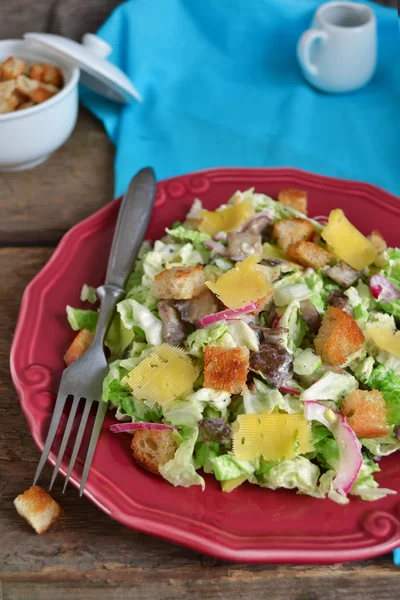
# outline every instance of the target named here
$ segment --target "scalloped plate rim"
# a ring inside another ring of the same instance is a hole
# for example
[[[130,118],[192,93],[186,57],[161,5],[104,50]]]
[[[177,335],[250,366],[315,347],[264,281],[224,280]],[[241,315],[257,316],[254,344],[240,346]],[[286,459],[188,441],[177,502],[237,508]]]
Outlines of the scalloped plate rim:
[[[136,530],[155,535],[198,551],[213,555],[219,558],[236,562],[261,563],[329,564],[339,562],[367,559],[392,550],[400,544],[400,533],[398,539],[372,545],[365,548],[325,550],[306,550],[255,548],[246,549],[239,546],[244,536],[225,531],[225,544],[209,539],[206,534],[192,534],[172,524],[141,515],[139,507],[138,514],[125,513],[119,509],[116,513],[103,504],[98,490],[92,490],[89,481],[84,494],[104,512],[121,523]],[[26,418],[33,438],[40,451],[44,447],[35,426],[34,417],[25,401],[23,385],[27,385],[20,380],[17,370],[16,359],[24,323],[29,314],[29,299],[50,269],[55,266],[71,242],[82,237],[83,233],[92,228],[91,234],[95,232],[102,217],[115,210],[120,198],[113,200],[88,217],[78,223],[63,235],[53,254],[24,290],[10,353],[10,364],[12,379],[18,395],[21,407]],[[285,175],[298,181],[308,180],[313,186],[317,183],[324,187],[346,188],[347,193],[351,191],[358,195],[366,195],[374,202],[385,205],[400,215],[400,201],[392,194],[372,184],[310,173],[304,170],[284,167],[272,168],[221,167],[221,168],[204,169],[166,179],[159,183],[166,186],[169,182],[201,175],[214,176],[235,176],[235,180],[241,176],[281,177]],[[71,476],[71,483],[78,488],[80,483],[79,477]],[[155,514],[159,511],[144,506],[140,507]],[[54,456],[51,456],[49,462],[55,464]],[[69,262],[74,262],[74,256],[72,252]],[[65,471],[61,468],[61,473],[65,476]],[[229,537],[230,545],[226,542]]]

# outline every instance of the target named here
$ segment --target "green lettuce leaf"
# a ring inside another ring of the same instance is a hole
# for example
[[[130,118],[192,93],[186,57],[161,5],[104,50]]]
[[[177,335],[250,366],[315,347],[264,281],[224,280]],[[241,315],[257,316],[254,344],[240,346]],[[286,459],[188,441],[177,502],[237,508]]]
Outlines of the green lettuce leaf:
[[[300,396],[302,400],[332,400],[336,402],[339,401],[353,391],[358,388],[358,383],[354,376],[347,373],[340,374],[330,371],[326,371],[319,380],[303,392]]]
[[[160,474],[170,483],[175,486],[179,486],[188,487],[194,485],[201,485],[202,489],[205,490],[205,483],[203,478],[196,472],[193,454],[198,435],[198,428],[193,428],[185,440],[178,447],[173,458],[163,465],[159,467]]]
[[[98,301],[96,293],[96,288],[84,284],[81,291],[80,298],[82,302],[88,301],[90,303],[94,304]]]
[[[75,308],[67,305],[66,309],[68,321],[72,329],[75,331],[86,329],[93,332],[96,328],[98,319],[98,312],[93,310],[87,310]]]
[[[380,488],[378,482],[374,480],[373,473],[375,472],[379,472],[380,470],[379,466],[372,460],[363,455],[363,463],[357,478],[350,491],[350,494],[360,496],[362,500],[369,501],[373,501],[378,500],[388,495],[397,493],[395,491],[384,488]]]
[[[195,245],[202,243],[211,239],[211,235],[195,230],[187,229],[181,225],[172,229],[166,228],[166,232],[174,238],[181,240],[188,241]]]
[[[322,497],[317,484],[320,473],[319,467],[303,456],[299,455],[292,459],[285,460],[274,464],[267,463],[264,473],[257,473],[257,479],[260,486],[272,489],[282,488],[293,489],[297,488],[300,493],[306,494],[317,497]]]
[[[230,454],[224,454],[210,459],[209,462],[215,477],[219,481],[225,481],[230,480],[245,474],[253,474],[258,466],[260,460],[250,461],[241,461],[236,459]]]
[[[395,424],[400,422],[400,375],[382,365],[378,365],[372,369],[371,375],[363,382],[372,389],[378,389],[383,394],[386,404],[389,424]]]
[[[120,315],[122,323],[127,329],[131,329],[135,326],[140,327],[143,331],[148,342],[153,345],[158,345],[162,344],[162,322],[147,308],[131,298],[122,301],[117,304],[117,311]]]

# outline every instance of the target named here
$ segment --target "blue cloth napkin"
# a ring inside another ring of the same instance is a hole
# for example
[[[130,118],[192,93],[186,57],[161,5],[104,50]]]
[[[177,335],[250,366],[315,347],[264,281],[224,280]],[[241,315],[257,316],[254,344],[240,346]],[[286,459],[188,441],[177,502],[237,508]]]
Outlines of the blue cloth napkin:
[[[144,98],[142,105],[135,102],[122,108],[83,89],[81,99],[103,122],[108,134],[116,146],[115,177],[115,195],[123,194],[132,175],[143,166],[152,164],[159,179],[203,168],[219,166],[291,166],[322,174],[371,182],[400,195],[399,149],[400,73],[400,47],[396,11],[369,2],[378,17],[379,63],[375,77],[367,87],[351,94],[335,96],[318,93],[304,81],[296,57],[296,43],[302,32],[310,26],[312,15],[321,2],[313,0],[132,0],[118,7],[98,32],[114,49],[111,60],[129,75]]]

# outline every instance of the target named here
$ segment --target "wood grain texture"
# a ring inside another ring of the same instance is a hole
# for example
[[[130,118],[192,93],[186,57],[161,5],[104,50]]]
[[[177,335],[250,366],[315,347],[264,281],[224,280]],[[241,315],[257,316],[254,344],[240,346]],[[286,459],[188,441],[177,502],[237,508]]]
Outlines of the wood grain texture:
[[[57,243],[63,234],[76,223],[91,214],[113,198],[113,166],[114,150],[101,125],[87,110],[81,108],[77,126],[70,139],[43,164],[34,169],[16,173],[0,173],[0,245],[45,245]]]
[[[80,501],[75,488],[69,488],[63,497],[60,492],[61,482],[55,486],[54,496],[65,509],[65,516],[44,535],[38,537],[17,514],[13,505],[14,497],[30,486],[39,455],[30,435],[10,380],[8,362],[10,344],[19,306],[19,300],[26,285],[52,254],[52,248],[0,248],[0,272],[2,283],[0,292],[0,600],[125,600],[132,597],[136,600],[154,600],[162,594],[163,600],[230,600],[234,597],[254,600],[394,600],[399,597],[400,570],[394,566],[390,555],[367,561],[329,566],[291,566],[231,564],[203,556],[165,541],[135,532],[113,521],[83,497]],[[51,469],[47,466],[42,483],[44,487],[49,482]]]

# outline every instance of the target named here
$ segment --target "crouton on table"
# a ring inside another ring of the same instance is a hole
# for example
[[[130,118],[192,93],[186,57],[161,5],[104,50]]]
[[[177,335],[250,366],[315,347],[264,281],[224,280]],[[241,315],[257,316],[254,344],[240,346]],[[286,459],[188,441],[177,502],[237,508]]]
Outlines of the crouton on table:
[[[152,287],[152,292],[156,298],[182,300],[189,299],[199,295],[206,289],[205,284],[205,278],[202,266],[195,266],[191,267],[174,267],[164,270],[155,276]]]
[[[137,430],[132,438],[131,447],[135,461],[148,471],[159,476],[159,466],[163,465],[174,457],[177,446],[173,436],[173,430]]]
[[[72,343],[64,356],[64,361],[66,364],[68,366],[77,360],[90,346],[94,338],[95,333],[88,330],[81,330],[74,339]]]
[[[286,251],[286,255],[291,261],[296,262],[306,267],[310,267],[314,269],[322,268],[328,264],[333,257],[332,254],[322,248],[311,242],[302,240],[294,244],[291,244]]]
[[[15,499],[14,504],[20,516],[24,518],[38,534],[44,533],[64,512],[60,506],[48,493],[38,486],[33,486]]]
[[[362,390],[356,390],[344,399],[340,406],[340,412],[346,416],[348,423],[359,438],[377,438],[388,434],[390,430],[388,425],[385,400],[382,394],[377,390],[368,391]]]
[[[307,202],[308,196],[306,191],[292,188],[281,190],[278,195],[278,201],[283,204],[289,206],[302,213],[307,214]]]
[[[249,368],[249,351],[247,347],[239,347],[226,349],[221,347],[207,345],[204,350],[204,387],[228,391],[232,394],[240,393],[245,388],[247,376]]]
[[[348,356],[359,349],[365,341],[364,335],[353,317],[341,310],[332,306],[329,306],[323,320],[317,336],[314,341],[316,351],[325,363],[336,366],[342,365]]]
[[[278,244],[285,252],[291,244],[294,244],[301,240],[309,241],[312,236],[314,231],[312,223],[306,219],[296,218],[289,219],[282,219],[274,224],[273,234]]]

